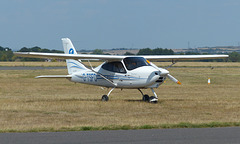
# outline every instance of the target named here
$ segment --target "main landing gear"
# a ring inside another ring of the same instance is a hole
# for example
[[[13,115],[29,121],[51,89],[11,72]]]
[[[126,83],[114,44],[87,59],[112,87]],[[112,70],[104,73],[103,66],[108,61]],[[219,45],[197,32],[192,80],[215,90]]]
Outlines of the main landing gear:
[[[158,97],[154,90],[153,89],[152,87],[151,89],[154,95],[155,96],[152,96],[148,97],[150,96],[146,94],[144,96],[143,92],[139,89],[138,89],[141,93],[143,97],[142,98],[143,101],[153,103],[157,103],[158,101]]]
[[[104,101],[108,101],[109,99],[109,97],[110,93],[116,88],[112,88],[107,95],[103,95],[101,100]]]
[[[148,97],[150,96],[146,94],[144,96],[143,92],[139,89],[138,89],[141,93],[143,97],[142,98],[143,101],[153,103],[157,103],[158,101],[158,97],[154,90],[153,89],[152,87],[151,89],[154,95],[155,96],[152,96]],[[101,100],[104,101],[108,101],[109,100],[109,96],[111,93],[115,88],[112,88],[108,93],[107,95],[103,95]]]

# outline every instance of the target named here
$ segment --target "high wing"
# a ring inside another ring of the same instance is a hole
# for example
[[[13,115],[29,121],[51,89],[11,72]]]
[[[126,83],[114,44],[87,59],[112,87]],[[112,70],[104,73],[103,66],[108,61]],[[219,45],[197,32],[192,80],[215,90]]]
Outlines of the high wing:
[[[95,59],[113,61],[120,61],[126,57],[131,57],[129,56],[110,55],[99,55],[83,54],[79,54],[75,55],[71,54],[50,53],[46,53],[28,52],[15,52],[13,53],[17,56],[26,57],[41,58],[45,58],[64,59],[76,59],[74,60],[83,59]],[[143,57],[148,60],[156,61],[157,60],[165,61],[186,60],[190,60],[209,59],[219,59],[226,58],[229,56],[227,55],[149,55],[147,56],[133,56],[136,57]]]
[[[146,59],[154,61],[155,60],[169,61],[171,60],[175,61],[173,60],[193,60],[208,59],[218,59],[227,58],[230,56],[226,55],[158,55],[154,56],[152,55],[150,56],[142,56]]]
[[[15,52],[13,53],[17,56],[25,57],[40,58],[46,58],[63,59],[76,59],[74,60],[83,59],[92,59],[109,60],[121,60],[127,56],[106,55],[98,55],[82,54],[76,54],[78,55],[68,54],[52,53],[45,53],[29,52]]]

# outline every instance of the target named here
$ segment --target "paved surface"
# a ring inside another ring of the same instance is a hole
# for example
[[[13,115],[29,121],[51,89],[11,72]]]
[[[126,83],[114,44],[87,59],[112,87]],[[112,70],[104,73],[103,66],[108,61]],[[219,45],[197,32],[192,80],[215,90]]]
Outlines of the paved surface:
[[[66,67],[26,67],[22,66],[12,67],[4,66],[0,66],[0,70],[31,70],[46,69],[66,69]]]
[[[141,144],[153,144],[158,143],[165,144],[175,144],[173,143],[182,144],[240,144],[240,127],[236,127],[232,128],[212,128],[178,129],[164,129],[142,130],[127,130],[105,131],[92,131],[70,132],[63,132],[41,133],[0,133],[0,144],[84,144],[88,143],[95,144],[93,143],[116,144],[122,143]]]

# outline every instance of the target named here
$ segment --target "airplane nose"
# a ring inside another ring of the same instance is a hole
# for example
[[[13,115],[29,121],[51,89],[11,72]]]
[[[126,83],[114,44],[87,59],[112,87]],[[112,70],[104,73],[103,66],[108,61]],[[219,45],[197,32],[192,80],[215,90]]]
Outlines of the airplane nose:
[[[162,69],[159,68],[160,74],[161,76],[164,75],[166,76],[171,80],[176,83],[181,85],[181,82],[177,80],[177,79],[170,75],[168,70],[164,69],[160,68]]]
[[[160,73],[160,75],[165,75],[169,74],[169,71],[165,69],[159,69]]]
[[[149,75],[151,79],[150,82],[152,83],[158,80],[160,77],[161,72],[159,71],[154,71]]]

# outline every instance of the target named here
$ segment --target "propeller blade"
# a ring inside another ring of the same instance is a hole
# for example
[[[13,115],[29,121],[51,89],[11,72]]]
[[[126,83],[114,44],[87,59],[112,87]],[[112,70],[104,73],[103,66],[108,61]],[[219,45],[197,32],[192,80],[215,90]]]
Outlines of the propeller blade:
[[[167,74],[167,77],[174,82],[180,85],[181,85],[181,82],[179,81],[171,75],[169,74]]]

